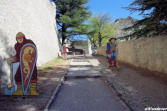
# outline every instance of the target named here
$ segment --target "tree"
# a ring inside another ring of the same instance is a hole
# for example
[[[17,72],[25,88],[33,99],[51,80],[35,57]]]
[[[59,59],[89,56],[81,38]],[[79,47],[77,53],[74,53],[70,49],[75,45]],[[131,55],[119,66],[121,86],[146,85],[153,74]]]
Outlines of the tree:
[[[98,45],[99,47],[103,45],[102,44],[106,43],[106,39],[108,42],[108,38],[112,37],[112,35],[113,37],[116,31],[114,27],[111,22],[111,18],[106,14],[98,14],[100,15],[95,15],[91,17],[89,21],[88,34],[88,38],[90,39],[91,43],[92,43],[96,46]]]
[[[88,11],[88,7],[85,6],[85,4],[89,1],[87,0],[54,0],[54,2],[56,5],[56,21],[58,26],[59,36],[62,37],[62,44],[64,44],[64,42],[67,38],[77,35],[82,34],[82,32],[77,30],[75,30],[84,26],[83,23],[90,15],[90,13]]]
[[[126,36],[127,37],[129,36],[138,38],[143,36],[145,37],[154,36],[152,35],[157,35],[165,33],[166,35],[167,31],[167,0],[136,0],[130,4],[126,9],[130,10],[132,12],[140,12],[140,15],[143,15],[145,19],[139,20],[131,27],[126,28],[125,30],[131,30],[133,29],[134,31],[135,32],[130,35]]]

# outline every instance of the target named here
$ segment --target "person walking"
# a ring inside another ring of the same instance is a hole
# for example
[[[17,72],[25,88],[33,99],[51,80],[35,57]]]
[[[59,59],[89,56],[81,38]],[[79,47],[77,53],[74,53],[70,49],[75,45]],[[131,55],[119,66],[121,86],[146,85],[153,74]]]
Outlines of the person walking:
[[[67,60],[67,50],[65,42],[62,47],[61,53],[62,52],[63,59]]]

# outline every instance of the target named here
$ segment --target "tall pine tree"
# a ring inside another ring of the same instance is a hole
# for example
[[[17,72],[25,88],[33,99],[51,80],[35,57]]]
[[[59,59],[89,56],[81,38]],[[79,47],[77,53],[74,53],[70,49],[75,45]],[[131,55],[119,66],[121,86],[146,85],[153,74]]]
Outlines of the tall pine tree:
[[[89,1],[87,0],[54,0],[54,2],[56,5],[56,21],[58,26],[59,36],[62,37],[62,44],[64,44],[64,41],[68,38],[72,37],[73,36],[83,34],[81,33],[84,33],[79,30],[75,30],[80,28],[82,28],[80,29],[84,28],[84,24],[83,24],[86,19],[87,21],[87,19],[90,15],[90,13],[88,11],[88,7],[85,6],[85,4]]]
[[[136,23],[131,27],[126,28],[125,30],[134,30],[134,33],[131,34],[125,37],[133,37],[137,38],[142,37],[147,37],[155,35],[163,34],[167,34],[167,0],[136,0],[130,4],[130,5],[126,8],[132,12],[139,12],[141,13],[139,14],[144,16],[144,19],[136,21]]]

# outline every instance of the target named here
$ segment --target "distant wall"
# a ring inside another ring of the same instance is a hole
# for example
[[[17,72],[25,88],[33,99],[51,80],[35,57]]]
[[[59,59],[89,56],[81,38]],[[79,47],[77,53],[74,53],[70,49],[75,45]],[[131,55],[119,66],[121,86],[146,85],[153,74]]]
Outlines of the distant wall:
[[[55,6],[48,0],[0,0],[0,79],[4,82],[0,82],[1,84],[5,82],[5,84],[8,80],[6,75],[9,75],[9,67],[6,63],[5,59],[11,56],[15,55],[14,45],[16,42],[16,33],[21,31],[25,34],[27,39],[32,39],[37,46],[38,52],[38,60],[36,64],[41,65],[54,58],[58,56],[59,47],[56,29],[56,25],[55,18],[56,13]]]
[[[165,73],[167,74],[167,36],[159,36],[161,37],[148,38],[144,38],[136,40],[126,41],[128,42],[123,42],[118,44],[118,60],[120,61],[134,65],[134,66],[148,69],[152,71],[156,71],[160,72]],[[101,55],[105,55],[105,47],[100,47],[97,52],[97,53]]]
[[[77,41],[79,42],[75,42],[74,47],[77,49],[83,49],[87,55],[88,53],[88,41]]]

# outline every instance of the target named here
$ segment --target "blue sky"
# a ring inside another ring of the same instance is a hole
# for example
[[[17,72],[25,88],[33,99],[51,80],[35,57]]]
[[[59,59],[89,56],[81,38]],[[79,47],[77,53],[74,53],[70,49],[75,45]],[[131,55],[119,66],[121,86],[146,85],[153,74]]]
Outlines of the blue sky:
[[[132,13],[127,10],[122,8],[123,7],[127,7],[130,3],[134,1],[135,0],[89,0],[89,3],[87,4],[89,7],[90,12],[92,12],[94,14],[105,13],[109,14],[112,18],[114,20],[120,18],[125,18],[129,16],[133,16],[131,17],[138,19],[142,19],[142,16],[141,15],[137,15],[139,14],[137,13],[130,14]]]
[[[142,16],[137,13],[132,13],[129,11],[121,7],[127,7],[130,3],[134,1],[135,0],[89,0],[88,4],[86,5],[89,6],[89,11],[94,14],[97,14],[106,13],[110,15],[113,21],[119,18],[125,18],[129,16],[130,16],[136,19],[142,19]],[[83,36],[76,36],[72,39],[70,40],[86,40],[88,39],[87,36],[81,35]]]

